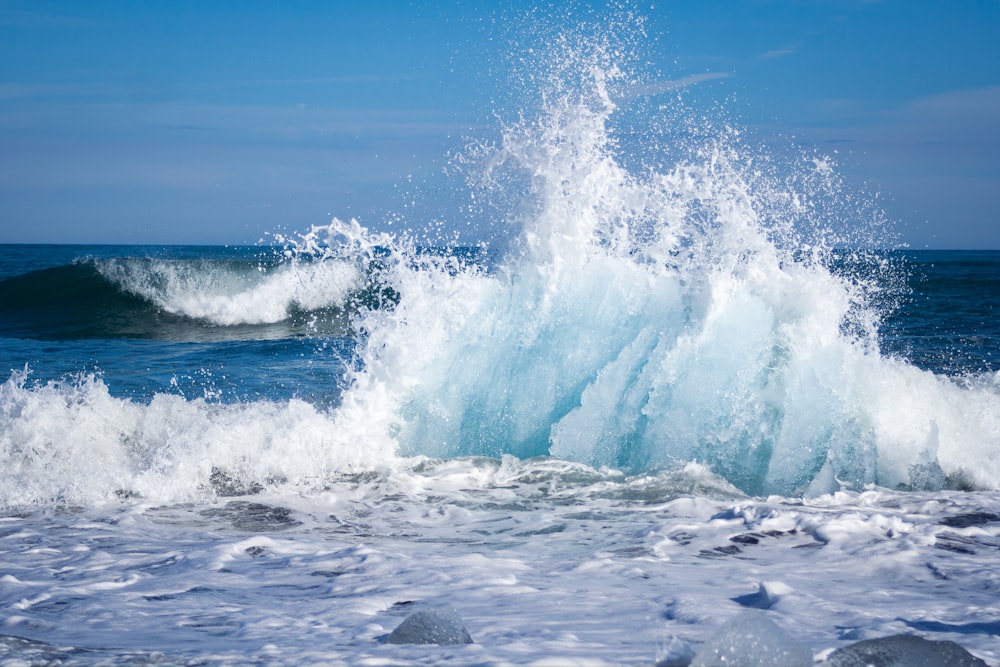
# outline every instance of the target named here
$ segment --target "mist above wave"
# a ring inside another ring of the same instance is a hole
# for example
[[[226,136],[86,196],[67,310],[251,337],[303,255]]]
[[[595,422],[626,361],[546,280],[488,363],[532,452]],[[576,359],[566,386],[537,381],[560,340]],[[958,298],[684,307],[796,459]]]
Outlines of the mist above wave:
[[[502,142],[482,150],[483,181],[504,191],[495,200],[517,199],[507,218],[513,229],[508,255],[495,272],[452,272],[396,261],[384,275],[401,300],[393,310],[359,313],[359,325],[369,336],[335,419],[342,429],[409,455],[554,456],[595,466],[637,471],[703,462],[747,493],[819,493],[871,484],[935,489],[950,483],[995,487],[1000,481],[1000,400],[989,385],[962,389],[943,378],[880,355],[877,330],[884,306],[877,297],[893,282],[892,267],[878,251],[879,211],[836,205],[849,200],[829,159],[814,154],[777,167],[767,152],[749,146],[739,131],[727,126],[686,138],[686,145],[664,147],[679,159],[637,167],[622,136],[614,90],[630,84],[615,44],[587,36],[560,40],[537,54],[543,73],[530,79],[542,88],[540,110],[505,127]],[[366,232],[355,225],[351,232],[363,246]]]

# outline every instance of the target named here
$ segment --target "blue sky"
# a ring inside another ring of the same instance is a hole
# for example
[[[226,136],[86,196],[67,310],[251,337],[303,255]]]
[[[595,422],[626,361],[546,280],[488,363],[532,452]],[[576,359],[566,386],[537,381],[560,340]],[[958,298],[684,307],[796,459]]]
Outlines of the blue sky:
[[[425,213],[458,224],[458,216],[434,207],[439,172],[466,137],[496,134],[493,105],[505,95],[510,38],[529,3],[395,2],[284,2],[0,0],[0,242],[149,243],[253,243],[269,231],[305,229],[334,215],[382,228],[386,219],[422,201]],[[700,2],[657,0],[634,5],[646,19],[646,54],[664,79],[713,78],[684,90],[699,100],[723,100],[731,119],[762,141],[789,140],[833,154],[850,186],[879,194],[903,241],[915,247],[1000,249],[1000,0],[757,0]],[[589,18],[610,10],[581,6],[579,12]]]

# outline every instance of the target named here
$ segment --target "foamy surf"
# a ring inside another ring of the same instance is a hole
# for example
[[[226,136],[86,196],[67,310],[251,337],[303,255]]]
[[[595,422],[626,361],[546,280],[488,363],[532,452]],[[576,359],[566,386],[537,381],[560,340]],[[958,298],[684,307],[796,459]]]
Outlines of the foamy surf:
[[[235,488],[321,488],[331,477],[360,470],[377,470],[397,460],[394,451],[345,441],[329,414],[302,400],[226,404],[202,398],[189,399],[177,394],[158,393],[147,403],[111,396],[104,381],[91,375],[61,382],[31,383],[24,373],[16,373],[0,387],[0,419],[4,425],[0,445],[4,464],[0,479],[5,508],[58,504],[91,505],[132,498],[171,503],[215,497],[220,473]]]

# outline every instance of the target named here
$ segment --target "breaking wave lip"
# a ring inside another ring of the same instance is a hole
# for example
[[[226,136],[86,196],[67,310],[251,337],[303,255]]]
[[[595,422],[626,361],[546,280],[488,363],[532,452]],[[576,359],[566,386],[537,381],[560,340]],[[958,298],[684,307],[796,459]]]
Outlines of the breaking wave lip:
[[[358,313],[359,327],[369,334],[335,419],[341,431],[406,454],[439,457],[512,455],[523,459],[548,455],[601,468],[643,471],[703,463],[747,494],[813,495],[873,484],[905,488],[1000,487],[1000,394],[989,383],[966,387],[880,353],[877,331],[883,312],[876,301],[893,277],[884,253],[877,252],[879,214],[837,230],[843,190],[830,159],[803,155],[777,171],[731,127],[694,139],[673,165],[627,170],[613,122],[618,107],[608,91],[626,73],[614,62],[620,51],[600,38],[558,41],[537,56],[545,68],[541,114],[506,126],[502,143],[486,150],[487,183],[524,184],[523,198],[513,209],[514,238],[509,254],[495,273],[451,272],[398,260],[384,272],[400,303],[390,311]],[[329,231],[352,239],[353,247],[387,245],[406,258],[406,244],[336,220]],[[864,271],[834,271],[846,251]]]

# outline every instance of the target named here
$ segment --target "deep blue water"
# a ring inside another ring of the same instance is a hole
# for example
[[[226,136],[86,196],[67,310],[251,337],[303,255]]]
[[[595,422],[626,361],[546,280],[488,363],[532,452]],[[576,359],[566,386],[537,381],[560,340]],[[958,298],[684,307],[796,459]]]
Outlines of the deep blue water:
[[[1000,366],[1000,251],[966,251],[915,250],[903,252],[909,292],[901,297],[898,306],[886,320],[883,330],[883,349],[906,358],[922,368],[948,374],[996,372]]]

